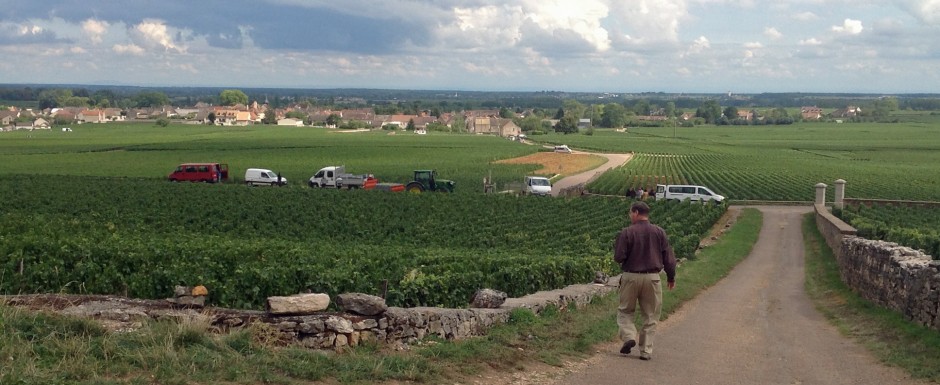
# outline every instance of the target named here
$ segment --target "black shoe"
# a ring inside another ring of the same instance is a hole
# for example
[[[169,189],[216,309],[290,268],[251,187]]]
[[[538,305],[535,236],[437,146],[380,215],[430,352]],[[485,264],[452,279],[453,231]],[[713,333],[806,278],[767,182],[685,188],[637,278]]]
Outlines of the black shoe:
[[[634,340],[627,340],[622,346],[620,350],[621,355],[622,354],[630,354],[631,350],[635,345],[636,347],[636,341]]]
[[[641,353],[639,357],[641,361],[642,360],[647,361],[651,360],[651,355],[647,353]]]

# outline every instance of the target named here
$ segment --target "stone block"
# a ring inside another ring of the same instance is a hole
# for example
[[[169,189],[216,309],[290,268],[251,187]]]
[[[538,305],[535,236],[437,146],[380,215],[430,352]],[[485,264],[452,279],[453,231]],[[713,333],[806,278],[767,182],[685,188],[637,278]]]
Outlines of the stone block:
[[[327,329],[340,333],[348,334],[354,331],[352,324],[352,322],[344,318],[334,316],[330,316],[324,323]]]
[[[270,314],[281,315],[293,314],[297,315],[312,314],[319,311],[325,310],[329,305],[330,299],[327,294],[316,293],[314,294],[302,294],[284,297],[267,297],[267,310]]]

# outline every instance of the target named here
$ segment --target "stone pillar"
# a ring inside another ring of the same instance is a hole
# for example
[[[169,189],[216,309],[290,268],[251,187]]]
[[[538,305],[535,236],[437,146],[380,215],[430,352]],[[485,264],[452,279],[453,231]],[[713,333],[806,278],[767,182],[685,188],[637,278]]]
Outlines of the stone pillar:
[[[835,186],[835,192],[834,203],[833,207],[840,210],[844,208],[844,203],[845,187],[846,181],[842,179],[839,179],[834,182]]]
[[[816,193],[815,204],[825,204],[826,189],[827,185],[823,183],[819,183],[815,185]]]

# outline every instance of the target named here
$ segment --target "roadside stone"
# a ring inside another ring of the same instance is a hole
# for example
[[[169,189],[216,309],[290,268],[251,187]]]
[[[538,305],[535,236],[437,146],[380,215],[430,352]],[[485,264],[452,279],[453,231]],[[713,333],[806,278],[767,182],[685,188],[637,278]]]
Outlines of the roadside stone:
[[[312,320],[314,321],[303,322],[298,325],[298,331],[302,333],[313,334],[322,332],[326,330],[324,322],[320,320]]]
[[[328,330],[334,331],[338,333],[348,334],[354,331],[352,324],[352,322],[344,318],[334,316],[330,316],[325,322],[325,325]]]
[[[384,299],[376,296],[360,293],[345,293],[339,295],[336,299],[337,306],[341,309],[345,311],[357,314],[370,316],[380,314],[386,311],[388,308]]]
[[[593,282],[594,283],[606,284],[609,280],[609,276],[605,273],[602,271],[596,271],[595,274],[595,278]]]
[[[318,311],[324,310],[329,306],[330,300],[328,294],[316,293],[314,294],[301,294],[292,296],[280,297],[276,296],[267,298],[267,309],[268,313],[278,315],[294,314],[297,315],[312,314]]]
[[[478,308],[498,308],[504,303],[507,298],[507,293],[491,289],[482,289],[473,294],[471,301],[471,307]]]
[[[191,292],[192,296],[204,296],[208,295],[208,291],[206,287],[202,285],[201,285],[194,287]]]

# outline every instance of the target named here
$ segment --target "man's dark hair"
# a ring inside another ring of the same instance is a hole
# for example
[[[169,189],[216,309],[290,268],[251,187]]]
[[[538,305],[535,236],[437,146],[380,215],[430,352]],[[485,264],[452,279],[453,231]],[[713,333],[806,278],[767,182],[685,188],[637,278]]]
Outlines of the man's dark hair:
[[[630,212],[635,212],[640,215],[647,216],[649,215],[650,209],[648,205],[644,202],[639,201],[641,202],[634,202],[631,206]]]

